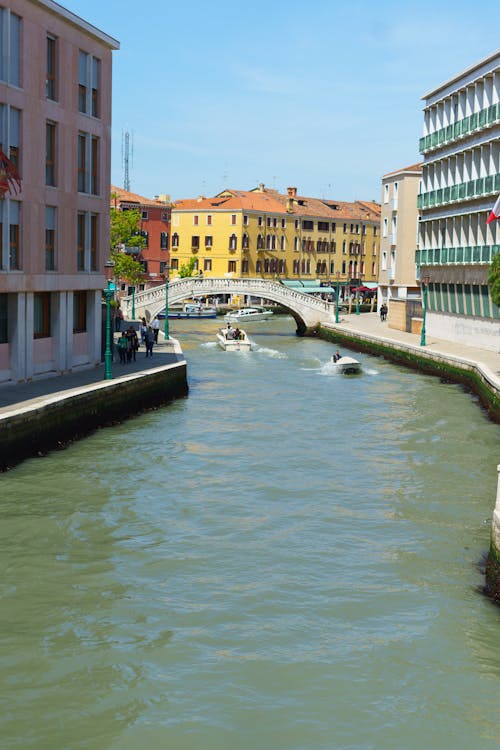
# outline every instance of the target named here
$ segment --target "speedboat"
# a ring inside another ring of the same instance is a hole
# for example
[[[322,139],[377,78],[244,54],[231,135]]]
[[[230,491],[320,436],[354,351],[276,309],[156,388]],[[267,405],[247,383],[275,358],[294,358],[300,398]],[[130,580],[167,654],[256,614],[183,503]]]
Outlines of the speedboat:
[[[261,321],[266,320],[272,316],[273,312],[260,307],[247,307],[245,308],[241,308],[231,312],[227,313],[224,319],[232,323],[248,322],[253,321]]]
[[[217,311],[214,306],[204,305],[197,302],[195,303],[185,303],[181,309],[169,308],[168,313],[168,319],[179,319],[194,318],[198,319],[217,318]],[[158,317],[164,317],[164,310],[163,312],[163,316]]]
[[[217,342],[221,348],[227,351],[251,351],[251,343],[245,331],[240,329],[238,338],[232,337],[234,333],[234,329],[220,328],[216,335]]]
[[[339,373],[344,374],[355,374],[361,372],[361,363],[355,359],[351,357],[347,356],[343,356],[337,359],[333,356],[331,358],[332,365],[333,364]]]

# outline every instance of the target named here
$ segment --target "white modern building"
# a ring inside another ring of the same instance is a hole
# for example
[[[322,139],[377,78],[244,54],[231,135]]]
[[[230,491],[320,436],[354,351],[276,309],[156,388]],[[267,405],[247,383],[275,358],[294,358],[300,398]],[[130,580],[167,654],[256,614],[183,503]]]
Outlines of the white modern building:
[[[420,280],[428,283],[427,332],[432,335],[498,351],[500,347],[500,309],[492,303],[487,282],[488,269],[494,255],[500,250],[500,222],[486,223],[487,217],[500,191],[500,52],[496,52],[424,96],[424,135],[420,142],[420,150],[424,157],[421,192],[418,199],[421,216],[419,242],[416,258]]]
[[[95,366],[101,359],[101,302],[104,280],[103,269],[109,254],[110,157],[112,51],[120,48],[117,41],[51,0],[0,0],[0,157],[6,157],[20,179],[20,184],[10,184],[0,199],[0,382],[19,382],[50,374],[61,374],[79,367]]]

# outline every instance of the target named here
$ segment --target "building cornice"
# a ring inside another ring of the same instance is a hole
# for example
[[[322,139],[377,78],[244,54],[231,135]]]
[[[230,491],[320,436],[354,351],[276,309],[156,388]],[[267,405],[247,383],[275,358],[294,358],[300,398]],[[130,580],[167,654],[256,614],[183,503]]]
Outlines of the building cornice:
[[[52,0],[29,0],[34,4],[63,19],[77,28],[84,31],[109,47],[114,50],[120,49],[120,43],[115,39],[67,9]]]

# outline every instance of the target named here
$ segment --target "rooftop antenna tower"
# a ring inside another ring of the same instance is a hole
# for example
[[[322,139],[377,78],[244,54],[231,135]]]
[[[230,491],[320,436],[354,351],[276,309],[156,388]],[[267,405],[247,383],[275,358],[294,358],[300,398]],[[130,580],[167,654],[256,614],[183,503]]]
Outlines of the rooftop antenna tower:
[[[130,192],[130,167],[133,166],[133,135],[126,131],[122,131],[122,165],[124,176],[123,189]]]

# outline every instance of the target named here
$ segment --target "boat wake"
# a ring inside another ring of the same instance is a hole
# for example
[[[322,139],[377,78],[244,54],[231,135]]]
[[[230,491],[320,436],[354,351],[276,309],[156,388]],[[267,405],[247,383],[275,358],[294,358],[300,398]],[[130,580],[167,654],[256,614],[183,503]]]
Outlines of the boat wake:
[[[286,354],[277,350],[265,347],[255,346],[254,351],[259,354],[273,358],[282,359],[286,359],[288,358]]]
[[[214,342],[210,341],[208,342],[204,342],[200,344],[200,347],[203,348],[214,349],[218,347],[218,346],[217,342]]]

